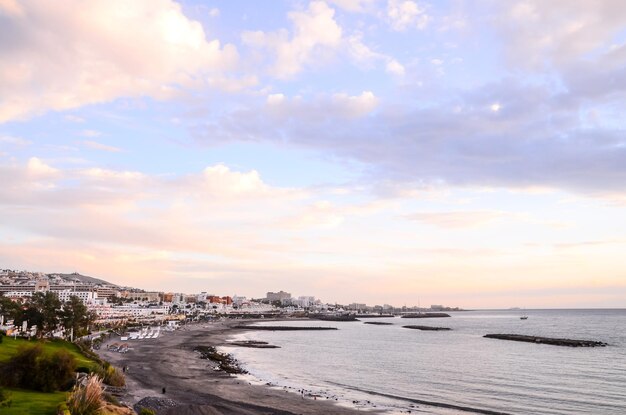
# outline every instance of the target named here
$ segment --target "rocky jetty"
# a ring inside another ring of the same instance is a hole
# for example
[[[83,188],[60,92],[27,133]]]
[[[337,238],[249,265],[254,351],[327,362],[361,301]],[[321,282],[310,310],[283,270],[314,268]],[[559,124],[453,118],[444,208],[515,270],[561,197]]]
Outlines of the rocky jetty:
[[[335,314],[337,315],[332,314],[328,315],[329,314],[313,314],[308,316],[311,319],[327,321],[335,321],[339,322],[352,321],[358,321],[354,314]]]
[[[608,344],[599,341],[566,339],[560,338],[550,338],[546,337],[512,334],[487,334],[482,337],[496,339],[543,344],[571,347],[603,347]]]
[[[411,313],[400,316],[403,318],[438,318],[451,317],[449,314],[440,312],[428,312],[424,313]]]
[[[248,373],[239,365],[239,362],[229,354],[219,352],[215,347],[211,346],[196,346],[193,351],[200,352],[201,358],[213,361],[218,364],[218,369],[230,374],[244,374]]]
[[[419,325],[406,325],[402,327],[404,328],[413,329],[427,331],[448,331],[452,328],[442,327],[425,326]]]
[[[393,325],[393,323],[385,322],[364,322],[364,324],[377,325]]]
[[[360,319],[361,318],[393,318],[396,316],[392,314],[356,314],[355,317]]]
[[[333,330],[337,330],[337,327],[314,327],[292,326],[257,326],[240,325],[232,327],[235,329],[260,330],[267,331],[310,331]]]
[[[240,347],[257,348],[267,349],[274,348],[281,348],[278,346],[269,344],[268,342],[251,340],[247,340],[245,341],[236,341],[230,342],[228,343],[229,347],[231,345]]]

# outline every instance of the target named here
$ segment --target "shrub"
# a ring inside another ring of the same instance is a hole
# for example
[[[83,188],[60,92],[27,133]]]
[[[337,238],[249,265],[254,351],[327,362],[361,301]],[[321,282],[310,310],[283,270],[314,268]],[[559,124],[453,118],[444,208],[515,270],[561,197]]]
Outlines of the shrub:
[[[64,350],[59,350],[53,353],[49,354],[44,353],[43,348],[39,345],[33,346],[23,346],[19,348],[17,354],[7,361],[0,369],[6,374],[2,380],[4,385],[14,387],[50,392],[58,390],[67,390],[71,385],[73,381],[76,362],[74,357]]]
[[[34,389],[37,384],[38,365],[39,361],[43,354],[43,349],[40,345],[30,346],[21,345],[18,349],[17,353],[2,366],[1,371],[7,375],[2,378],[3,386],[15,387],[19,387],[27,389]]]
[[[146,408],[142,408],[139,413],[139,415],[154,415],[156,414],[154,410]]]
[[[61,402],[57,407],[57,415],[71,415],[66,402]]]
[[[125,385],[125,378],[123,374],[119,371],[115,369],[115,367],[109,365],[105,370],[104,382],[108,385],[117,387],[121,387]]]
[[[10,407],[12,403],[11,395],[7,392],[1,388],[0,389],[0,408],[6,407]]]
[[[103,393],[101,379],[94,375],[90,375],[85,382],[84,386],[76,385],[68,397],[67,406],[71,415],[97,415],[100,413],[103,406]]]
[[[113,395],[109,393],[104,393],[103,397],[106,402],[118,407],[121,406],[121,405],[118,399]]]

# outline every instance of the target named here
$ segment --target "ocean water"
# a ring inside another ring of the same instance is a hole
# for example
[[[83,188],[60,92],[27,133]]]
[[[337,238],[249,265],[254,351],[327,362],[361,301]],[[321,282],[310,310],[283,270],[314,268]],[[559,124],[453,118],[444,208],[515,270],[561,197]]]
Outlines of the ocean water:
[[[382,318],[351,322],[304,321],[300,322],[258,323],[264,325],[326,326],[337,327],[337,331],[304,331],[284,332],[252,331],[239,335],[237,339],[258,340],[281,346],[277,349],[225,348],[238,358],[254,379],[286,388],[310,390],[326,399],[336,399],[340,403],[356,403],[359,408],[384,408],[391,413],[407,412],[437,414],[484,413],[490,411],[511,414],[626,414],[626,310],[525,310],[529,320],[520,320],[521,311],[476,311],[451,313],[451,318],[425,319]],[[561,347],[482,338],[486,333],[510,333],[604,341],[608,347],[584,348]],[[452,331],[423,331],[401,328],[410,324],[450,327]],[[391,326],[366,325],[364,321],[392,322]]]

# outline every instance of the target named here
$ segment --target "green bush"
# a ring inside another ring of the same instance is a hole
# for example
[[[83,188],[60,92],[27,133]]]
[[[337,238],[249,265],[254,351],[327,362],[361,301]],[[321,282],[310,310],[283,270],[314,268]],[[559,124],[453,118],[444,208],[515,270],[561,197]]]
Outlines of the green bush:
[[[103,397],[105,401],[115,406],[121,406],[121,405],[118,399],[113,395],[109,393],[104,393]]]
[[[142,408],[139,413],[139,415],[154,415],[156,414],[154,410],[146,408]]]
[[[109,365],[105,370],[104,383],[111,386],[120,387],[125,386],[125,378],[123,374],[119,371],[115,369],[115,367]]]
[[[12,403],[11,395],[7,392],[4,389],[0,388],[0,408],[5,407],[10,407]]]
[[[71,415],[71,414],[66,402],[61,402],[57,407],[57,415]]]
[[[7,375],[2,377],[2,382],[4,386],[28,389],[49,392],[69,389],[73,381],[76,364],[75,358],[65,350],[59,350],[52,353],[45,353],[41,345],[33,346],[20,346],[16,354],[0,367],[0,371]]]

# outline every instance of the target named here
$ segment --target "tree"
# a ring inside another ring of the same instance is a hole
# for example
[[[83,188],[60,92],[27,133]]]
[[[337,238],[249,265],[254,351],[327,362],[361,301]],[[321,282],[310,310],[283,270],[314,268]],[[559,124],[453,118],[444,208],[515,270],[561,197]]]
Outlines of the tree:
[[[62,324],[68,334],[73,330],[74,336],[79,337],[87,334],[89,326],[91,323],[91,315],[82,301],[77,296],[71,296],[69,300],[63,305],[63,308],[60,314]]]
[[[21,309],[20,305],[16,303],[10,299],[0,294],[0,315],[4,316],[5,320],[15,319],[20,313]]]
[[[31,297],[30,306],[40,313],[41,317],[41,325],[38,324],[38,337],[56,330],[59,323],[59,316],[62,304],[58,298],[54,293],[50,292],[43,293],[37,292]]]

